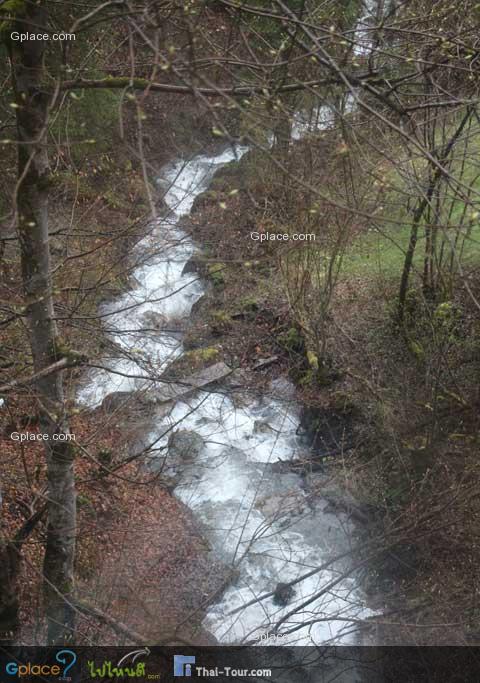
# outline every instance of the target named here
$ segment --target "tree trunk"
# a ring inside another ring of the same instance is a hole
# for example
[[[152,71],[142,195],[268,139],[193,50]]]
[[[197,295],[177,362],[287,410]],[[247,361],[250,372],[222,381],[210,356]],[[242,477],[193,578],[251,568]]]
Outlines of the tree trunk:
[[[13,43],[9,46],[16,106],[18,141],[18,178],[16,211],[21,257],[23,290],[30,335],[30,342],[35,373],[58,361],[56,329],[52,294],[48,226],[49,167],[46,140],[46,126],[49,98],[43,82],[45,42],[27,41]],[[74,586],[73,577],[76,525],[76,510],[74,476],[74,451],[69,440],[69,430],[65,410],[61,371],[42,377],[35,385],[39,407],[41,432],[48,435],[48,440],[44,440],[47,463],[48,489],[48,520],[46,549],[44,561],[44,581],[49,643],[62,643],[71,639],[73,625],[73,610],[69,602]],[[47,22],[45,4],[26,1],[24,14],[16,20],[16,28],[21,32],[44,32]]]
[[[398,310],[398,322],[402,323],[404,318],[406,299],[410,274],[412,268],[414,255],[418,238],[418,234],[419,224],[424,214],[425,210],[429,207],[435,190],[442,178],[442,170],[438,167],[432,172],[428,187],[424,198],[420,200],[414,212],[409,243],[406,254],[400,284]],[[439,156],[439,160],[442,165],[446,163],[452,150],[453,149],[472,113],[472,109],[468,106],[466,111],[457,128],[442,152]]]
[[[46,506],[43,506],[40,510],[33,514],[22,526],[11,540],[0,543],[0,646],[14,645],[19,625],[19,609],[17,581],[20,567],[22,546],[43,516]]]

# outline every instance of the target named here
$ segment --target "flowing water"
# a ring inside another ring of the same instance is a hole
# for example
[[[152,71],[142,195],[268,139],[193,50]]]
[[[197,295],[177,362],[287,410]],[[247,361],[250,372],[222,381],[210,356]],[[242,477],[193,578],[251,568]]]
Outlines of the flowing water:
[[[268,633],[275,644],[354,643],[351,620],[368,614],[355,578],[344,576],[347,561],[339,561],[298,582],[282,599],[274,596],[261,597],[274,591],[279,583],[287,583],[311,572],[350,548],[353,529],[347,519],[326,512],[326,501],[311,495],[309,482],[297,475],[271,466],[274,462],[293,459],[305,452],[306,445],[298,434],[299,410],[287,381],[274,382],[266,394],[234,401],[227,388],[199,392],[190,399],[177,402],[170,414],[153,426],[149,439],[159,438],[158,447],[166,444],[168,436],[162,436],[171,425],[181,421],[180,428],[192,430],[202,437],[205,445],[194,460],[180,463],[167,456],[167,466],[181,478],[174,493],[189,507],[204,526],[214,551],[226,562],[236,566],[238,577],[216,604],[210,606],[203,625],[223,643],[256,642]],[[152,331],[149,326],[156,315],[172,327],[188,315],[194,302],[203,294],[203,286],[196,276],[183,274],[184,266],[196,249],[190,237],[181,229],[181,217],[188,213],[196,196],[206,189],[216,169],[248,151],[238,146],[212,156],[200,156],[168,166],[162,174],[162,182],[170,185],[165,197],[170,215],[157,221],[149,235],[135,249],[143,260],[134,273],[136,283],[129,293],[101,308],[119,356],[104,360],[104,369],[91,376],[79,395],[80,401],[95,407],[110,392],[150,388],[152,378],[182,351],[181,333]]]

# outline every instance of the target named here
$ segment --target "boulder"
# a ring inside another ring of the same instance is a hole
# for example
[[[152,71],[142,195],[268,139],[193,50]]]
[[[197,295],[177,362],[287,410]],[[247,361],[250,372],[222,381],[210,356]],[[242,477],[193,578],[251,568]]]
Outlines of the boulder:
[[[254,424],[253,433],[256,434],[274,434],[275,430],[267,423],[263,421],[259,420],[255,420]]]
[[[301,494],[301,492],[295,489],[291,489],[279,494],[268,495],[258,500],[255,506],[268,520],[277,522],[280,526],[284,526],[300,515],[305,514],[306,508],[305,498]]]
[[[101,410],[108,414],[127,409],[128,413],[136,416],[150,414],[151,411],[156,410],[157,416],[164,417],[170,410],[164,409],[162,405],[157,406],[158,401],[155,395],[151,392],[120,391],[113,392],[105,396],[101,405]]]
[[[182,275],[190,274],[194,273],[203,276],[205,272],[205,265],[200,254],[193,254],[186,263],[182,271]]]
[[[270,391],[272,395],[276,398],[289,399],[294,399],[296,395],[296,388],[294,384],[289,380],[285,377],[279,377],[271,381],[270,386]]]
[[[290,585],[286,583],[279,582],[276,587],[274,592],[273,601],[275,605],[279,606],[284,607],[291,601],[295,594],[294,588]]]
[[[211,302],[211,297],[204,294],[195,301],[191,307],[190,312],[190,318],[196,318],[200,316],[198,315],[203,315],[205,311],[204,309],[207,309]]]
[[[221,380],[230,375],[231,369],[223,361],[209,366],[197,372],[182,380],[166,382],[156,388],[154,394],[158,404],[176,400],[208,385]]]
[[[170,435],[168,442],[168,455],[174,458],[184,460],[193,460],[200,454],[204,447],[205,443],[201,435],[191,430],[182,429],[174,432]]]
[[[105,413],[112,413],[133,405],[135,401],[134,394],[128,391],[119,391],[117,392],[113,392],[107,395],[103,400],[101,407]]]
[[[164,328],[168,320],[161,314],[157,312],[153,311],[148,311],[142,316],[143,324],[148,328],[152,328],[156,330],[160,330]]]

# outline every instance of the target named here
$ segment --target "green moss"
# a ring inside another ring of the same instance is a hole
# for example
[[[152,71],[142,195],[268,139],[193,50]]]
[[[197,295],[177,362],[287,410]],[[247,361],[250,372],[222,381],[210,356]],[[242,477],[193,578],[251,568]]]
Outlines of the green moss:
[[[219,350],[215,347],[206,347],[188,351],[184,356],[189,365],[194,368],[202,367],[206,365],[211,364],[217,360],[220,354]]]
[[[25,0],[7,0],[0,6],[0,11],[2,16],[6,14],[11,16],[8,18],[0,22],[0,42],[6,42],[10,40],[8,33],[14,28],[16,19],[23,16],[26,14],[26,4]]]
[[[225,264],[220,263],[211,264],[208,268],[208,277],[212,282],[214,286],[219,287],[223,286],[225,283]]]
[[[230,329],[232,324],[232,320],[229,314],[222,310],[217,310],[210,313],[210,327],[212,334],[216,335],[220,335],[226,332]]]
[[[424,360],[425,356],[425,352],[422,346],[418,341],[414,340],[408,340],[408,347],[411,353],[419,360]]]
[[[255,312],[259,310],[259,306],[258,302],[255,298],[251,297],[246,297],[243,299],[241,299],[239,306],[242,311],[251,312]]]
[[[121,209],[124,205],[123,197],[123,193],[119,193],[113,189],[108,189],[103,195],[104,199],[109,206],[114,209]]]
[[[97,457],[98,461],[104,465],[108,465],[112,463],[113,457],[113,456],[112,452],[108,449],[101,449],[98,453]]]
[[[111,150],[117,134],[120,99],[121,95],[117,91],[103,90],[87,90],[80,94],[72,93],[54,121],[51,130],[57,144],[69,144],[73,161],[79,165],[85,158],[90,156],[98,158],[99,152],[103,153]]]
[[[291,327],[285,332],[281,334],[277,337],[277,341],[285,350],[289,352],[303,354],[305,349],[304,346],[304,340],[302,335],[298,329],[294,327]]]
[[[216,310],[211,313],[213,320],[214,320],[219,323],[224,323],[226,324],[231,322],[231,318],[230,316],[226,311],[222,310]]]
[[[318,356],[314,352],[309,350],[308,352],[307,350],[307,360],[311,369],[315,371],[318,371],[319,367],[319,363]]]
[[[330,405],[335,412],[339,413],[344,416],[351,415],[356,409],[356,405],[353,398],[348,392],[342,391],[337,391],[332,393],[330,397]]]
[[[82,494],[78,494],[76,500],[77,503],[77,507],[89,507],[93,508],[93,505],[91,499],[87,496]]]
[[[303,387],[307,388],[312,386],[316,384],[316,375],[315,371],[311,370],[307,370],[307,371],[303,373],[298,379],[298,384]]]

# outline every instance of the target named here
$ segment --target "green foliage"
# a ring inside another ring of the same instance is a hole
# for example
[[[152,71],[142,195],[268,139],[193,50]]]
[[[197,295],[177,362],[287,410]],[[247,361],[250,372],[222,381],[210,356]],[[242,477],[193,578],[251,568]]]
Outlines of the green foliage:
[[[251,14],[252,15],[245,14],[244,17],[253,33],[253,41],[261,47],[265,45],[264,41],[268,41],[272,48],[281,49],[287,36],[282,22],[278,19],[273,17]],[[256,3],[256,7],[271,12],[271,4],[270,0],[260,0]],[[300,10],[303,4],[303,0],[289,0],[289,9],[294,11]]]
[[[258,302],[255,298],[250,296],[251,297],[246,297],[240,300],[239,306],[242,311],[249,312],[253,313],[259,310],[259,306]]]
[[[68,145],[69,153],[73,161],[78,164],[84,161],[86,157],[111,150],[115,140],[118,123],[120,96],[119,92],[107,90],[87,90],[81,94],[73,93],[61,109],[51,127],[51,132],[57,142],[61,145]]]
[[[343,260],[342,271],[345,275],[357,275],[394,280],[400,277],[410,237],[412,216],[412,208],[408,202],[412,194],[402,173],[405,169],[405,162],[389,169],[377,183],[376,188],[383,188],[382,203],[375,213],[375,224],[361,234],[350,247]],[[469,204],[468,194],[464,194],[466,199],[459,196],[443,202],[442,213],[435,222],[441,227],[436,228],[436,252],[441,255],[443,268],[457,272],[460,263],[463,267],[480,262],[480,212]],[[465,186],[470,186],[475,194],[480,192],[480,178],[477,160],[480,149],[480,129],[470,132],[468,155],[463,161],[461,153],[451,164],[450,172]],[[426,223],[420,222],[413,262],[413,275],[417,277],[422,273],[426,239]],[[425,175],[425,160],[418,159],[410,163],[412,173],[420,177]],[[448,190],[444,187],[438,192],[444,201]]]
[[[293,353],[304,354],[305,350],[305,345],[303,337],[300,331],[295,327],[291,327],[285,332],[281,334],[277,337],[277,341],[287,352]]]
[[[0,43],[9,41],[9,37],[8,34],[14,27],[16,19],[25,15],[26,11],[26,4],[25,0],[5,0],[0,8],[0,16],[7,15],[10,17],[0,22]]]
[[[109,465],[112,463],[113,457],[111,450],[107,449],[102,449],[98,452],[97,459],[104,465]]]
[[[222,287],[225,283],[225,265],[221,263],[217,263],[215,264],[211,264],[208,268],[208,276],[211,281],[215,287]]]
[[[213,347],[205,347],[189,351],[183,355],[187,363],[188,369],[193,370],[205,367],[212,364],[218,360],[220,353],[216,347],[212,346]]]
[[[346,417],[347,416],[351,415],[355,412],[357,407],[355,403],[354,399],[348,392],[339,390],[332,393],[330,397],[330,407],[336,412]]]
[[[78,494],[76,500],[78,508],[83,507],[87,507],[92,508],[94,507],[91,500],[88,496],[82,494]]]
[[[212,334],[219,335],[224,333],[230,328],[231,324],[231,318],[229,314],[222,310],[216,310],[211,312],[210,317],[210,327]]]

